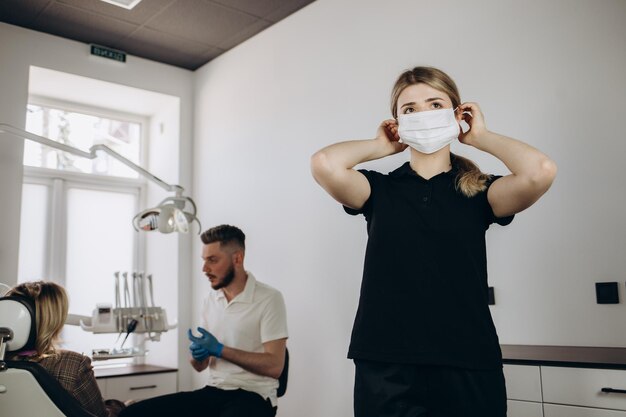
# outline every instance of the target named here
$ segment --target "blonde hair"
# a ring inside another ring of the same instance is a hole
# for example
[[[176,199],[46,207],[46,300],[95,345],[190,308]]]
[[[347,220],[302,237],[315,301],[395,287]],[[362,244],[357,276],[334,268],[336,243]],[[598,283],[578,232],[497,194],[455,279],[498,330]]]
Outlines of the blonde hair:
[[[399,96],[404,89],[412,85],[423,83],[443,93],[447,94],[451,101],[453,108],[458,107],[461,103],[459,91],[454,81],[445,72],[433,67],[416,67],[401,74],[394,85],[391,95],[391,110],[393,117],[397,119],[397,104]],[[458,171],[456,179],[456,189],[467,197],[472,197],[486,189],[490,176],[481,172],[475,163],[468,159],[451,153],[451,161],[453,165]]]
[[[36,353],[27,358],[36,361],[55,354],[56,350],[55,346],[68,314],[68,298],[64,288],[53,282],[37,281],[22,283],[13,288],[5,295],[10,296],[21,296],[29,299],[34,302],[36,311],[36,338],[35,347]]]

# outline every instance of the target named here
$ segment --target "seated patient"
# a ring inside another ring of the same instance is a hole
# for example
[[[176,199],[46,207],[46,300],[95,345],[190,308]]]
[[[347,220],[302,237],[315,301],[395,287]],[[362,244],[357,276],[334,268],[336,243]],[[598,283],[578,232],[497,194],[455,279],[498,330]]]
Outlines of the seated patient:
[[[55,346],[68,314],[68,298],[64,288],[53,282],[38,281],[19,284],[7,292],[6,296],[21,296],[34,301],[36,312],[36,341],[34,350],[16,352],[9,360],[25,360],[37,362],[59,381],[62,386],[80,402],[84,409],[99,417],[114,417],[126,406],[118,400],[109,400],[105,403],[99,390],[92,368],[90,358],[75,352],[57,349]]]

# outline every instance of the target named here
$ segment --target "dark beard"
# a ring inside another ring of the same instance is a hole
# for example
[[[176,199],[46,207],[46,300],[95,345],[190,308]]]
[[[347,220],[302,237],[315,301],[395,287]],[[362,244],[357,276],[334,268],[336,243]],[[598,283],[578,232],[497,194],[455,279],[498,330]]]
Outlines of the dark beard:
[[[235,272],[234,267],[231,263],[231,265],[228,271],[221,281],[217,286],[213,287],[214,291],[228,286],[233,280],[235,276]]]

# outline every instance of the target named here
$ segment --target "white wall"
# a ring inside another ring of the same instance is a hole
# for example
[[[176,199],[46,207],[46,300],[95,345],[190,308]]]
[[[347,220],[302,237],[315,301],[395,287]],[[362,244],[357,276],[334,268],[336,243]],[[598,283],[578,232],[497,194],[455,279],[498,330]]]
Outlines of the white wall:
[[[170,131],[155,140],[155,146],[164,145],[158,141],[167,135],[169,161],[158,161],[153,148],[150,157],[156,163],[148,169],[167,182],[181,184],[192,196],[191,181],[191,168],[193,84],[192,72],[130,56],[124,64],[89,55],[88,45],[0,23],[0,122],[24,128],[26,106],[28,98],[29,68],[35,66],[164,94],[180,98],[176,109],[155,110],[152,123],[165,123],[167,129],[175,129],[174,136]],[[184,336],[190,316],[189,298],[190,294],[189,276],[191,261],[191,236],[182,238],[170,235],[167,243],[162,236],[152,235],[146,237],[148,246],[147,260],[149,269],[154,275],[156,299],[166,305],[173,301],[164,297],[178,297],[172,304],[178,307],[178,311],[167,310],[170,320],[178,319],[180,327],[163,338],[170,347],[166,353],[155,355],[155,361],[172,366],[182,362],[179,378],[181,388],[187,389],[191,380],[187,359],[187,344]],[[0,238],[0,282],[12,285],[17,281],[17,272],[22,174],[23,141],[4,135],[0,135],[0,188],[3,194],[3,232]],[[156,204],[166,193],[150,193],[151,201]],[[168,287],[178,282],[178,291],[168,291]],[[173,112],[179,112],[180,118],[172,121]],[[138,109],[137,113],[146,114],[146,109]],[[103,100],[95,100],[99,105]],[[172,259],[169,264],[162,264]],[[176,139],[173,146],[172,137]]]
[[[619,281],[623,299],[626,276],[623,161],[626,151],[622,111],[626,88],[626,3],[621,0],[443,1],[319,0],[201,68],[196,74],[194,184],[205,228],[225,222],[241,226],[248,236],[247,266],[260,279],[282,290],[288,307],[292,361],[288,394],[280,400],[279,415],[351,416],[353,366],[345,357],[358,297],[366,236],[364,219],[349,217],[315,184],[309,173],[309,157],[315,150],[338,140],[373,137],[379,122],[389,116],[388,103],[391,86],[401,71],[415,65],[432,65],[445,69],[458,83],[463,99],[480,103],[490,129],[525,141],[548,153],[559,165],[559,175],[550,193],[506,228],[494,227],[488,232],[490,284],[496,287],[497,304],[492,310],[502,343],[623,346],[626,342],[626,305],[595,305],[594,281]],[[476,160],[485,172],[506,173],[506,168],[496,159],[458,144],[455,150]],[[208,288],[197,261],[193,263],[194,317],[198,316],[198,301]],[[367,165],[387,172],[406,160],[407,154]],[[201,253],[197,240],[193,252]]]

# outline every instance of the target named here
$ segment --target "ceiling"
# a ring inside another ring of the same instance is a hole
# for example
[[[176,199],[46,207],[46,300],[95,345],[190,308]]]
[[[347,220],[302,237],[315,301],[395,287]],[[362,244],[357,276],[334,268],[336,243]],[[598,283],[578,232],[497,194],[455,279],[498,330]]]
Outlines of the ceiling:
[[[188,69],[194,70],[315,0],[141,0],[131,11],[99,0],[0,0],[0,21],[89,44],[95,44],[123,51],[128,54]]]

